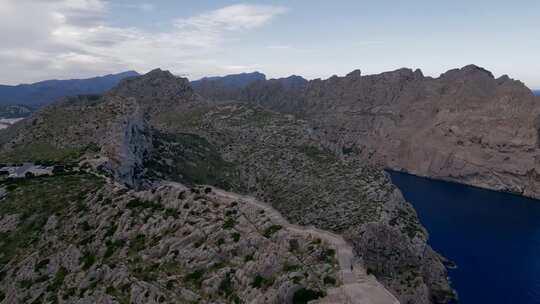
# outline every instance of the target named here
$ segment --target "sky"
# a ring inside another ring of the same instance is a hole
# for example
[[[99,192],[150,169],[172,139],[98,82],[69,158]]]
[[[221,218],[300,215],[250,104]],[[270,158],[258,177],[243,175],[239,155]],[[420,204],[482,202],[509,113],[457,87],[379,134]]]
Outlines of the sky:
[[[0,84],[28,83],[48,79],[84,78],[130,70],[144,73],[158,67],[192,79],[210,76],[259,71],[270,77],[283,77],[295,74],[310,79],[342,75],[359,68],[363,74],[373,74],[405,67],[422,70],[424,74],[436,77],[447,70],[473,64],[486,68],[498,76],[505,74],[522,81],[532,88],[540,88],[540,1],[536,0],[466,0],[443,1],[429,0],[336,0],[332,1],[304,0],[274,1],[179,0],[0,0]]]

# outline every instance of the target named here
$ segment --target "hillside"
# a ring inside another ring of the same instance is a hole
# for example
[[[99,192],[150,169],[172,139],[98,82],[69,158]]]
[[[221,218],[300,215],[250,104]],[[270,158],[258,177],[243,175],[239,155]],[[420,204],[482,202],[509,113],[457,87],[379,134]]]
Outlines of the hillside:
[[[152,200],[132,203],[153,212],[162,212],[157,195],[161,195],[161,206],[177,206],[175,196],[162,191],[165,184],[178,183],[187,188],[209,185],[253,197],[271,205],[294,224],[314,227],[340,234],[351,244],[358,264],[375,277],[403,303],[448,303],[455,297],[447,281],[444,260],[427,245],[428,235],[419,222],[415,212],[382,170],[355,159],[342,159],[325,145],[326,135],[308,122],[254,105],[242,103],[212,103],[194,92],[187,79],[177,78],[167,72],[156,70],[141,77],[126,80],[103,96],[67,98],[46,108],[27,119],[0,133],[0,163],[35,161],[69,164],[109,178],[102,193],[104,199],[110,197],[116,212],[125,212],[126,196],[115,197],[115,187],[125,187],[144,196],[152,194]],[[167,240],[164,232],[181,233],[179,227],[166,224],[167,230],[160,230],[160,216],[141,212],[130,215],[117,215],[121,223],[134,221],[133,216],[144,217],[139,227],[152,230],[154,234],[144,236]],[[247,303],[254,294],[244,288],[243,270],[238,265],[219,272],[226,286],[233,283],[236,297]],[[296,281],[301,287],[316,293],[328,292],[321,271],[319,276],[306,276],[313,281]],[[185,220],[196,222],[215,217],[203,209],[181,215]],[[272,274],[258,279],[270,296],[280,281]],[[100,192],[93,190],[84,202],[94,212],[109,212],[95,204]],[[201,287],[222,285],[209,277],[207,283],[195,285],[195,294],[215,294]],[[90,230],[101,236],[106,228],[89,217]],[[134,269],[136,273],[154,264],[153,255],[149,251],[141,266]],[[200,264],[205,271],[212,269],[212,256],[200,255]],[[189,260],[196,252],[189,251],[175,253],[179,260]],[[227,221],[211,229],[219,234],[231,224]],[[73,287],[61,285],[57,295],[67,293]],[[327,261],[321,268],[329,270],[323,275],[330,276],[332,264]],[[103,259],[101,253],[93,253],[92,264]],[[103,295],[102,280],[93,285],[101,291],[92,295]],[[117,290],[123,281],[105,281]],[[158,297],[159,288],[143,294]],[[196,237],[193,230],[183,235],[190,240]],[[63,222],[75,221],[76,214],[70,214]],[[158,270],[157,281],[164,282],[163,273]],[[1,220],[12,222],[9,211]],[[189,269],[178,276],[191,278]],[[80,271],[74,266],[65,270],[70,273]],[[131,286],[131,299],[138,294]],[[232,294],[224,292],[225,299],[231,300]],[[23,256],[16,254],[10,264]],[[56,255],[61,246],[51,248]],[[94,217],[105,218],[98,214],[90,213]],[[82,294],[77,288],[74,296]],[[243,229],[237,232],[244,238]],[[87,249],[77,247],[82,253]]]
[[[206,77],[199,80],[191,81],[191,85],[195,91],[199,91],[212,92],[211,96],[209,95],[205,96],[206,99],[211,100],[227,100],[234,97],[234,95],[228,97],[228,92],[231,90],[241,90],[255,82],[260,81],[266,81],[266,76],[258,72],[254,72],[252,73],[246,73],[229,75],[221,77],[220,76],[212,77]]]
[[[23,84],[14,86],[0,85],[0,106],[9,105],[42,106],[55,101],[60,97],[93,94],[100,94],[110,89],[118,84],[123,79],[140,75],[134,71],[120,73],[86,79],[58,80],[50,80],[29,84]]]
[[[272,81],[257,82],[241,90],[231,88],[228,94],[236,100],[257,104],[276,111],[292,114],[310,121],[315,129],[325,134],[325,146],[342,156],[351,156],[395,170],[403,171],[422,176],[458,182],[475,186],[540,198],[539,163],[535,160],[539,157],[538,140],[538,120],[540,109],[534,96],[524,84],[505,76],[496,78],[487,70],[472,65],[446,72],[437,78],[425,77],[420,70],[401,69],[376,75],[362,76],[360,71],[354,71],[344,77],[335,76],[325,80],[313,80],[294,88],[287,88]],[[206,96],[213,93],[199,90],[199,94]]]

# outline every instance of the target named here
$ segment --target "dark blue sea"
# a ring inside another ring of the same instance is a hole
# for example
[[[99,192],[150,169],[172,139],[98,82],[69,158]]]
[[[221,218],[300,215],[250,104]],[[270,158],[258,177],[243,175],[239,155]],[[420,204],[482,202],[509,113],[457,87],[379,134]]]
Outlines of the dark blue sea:
[[[422,223],[430,233],[430,243],[434,249],[456,263],[458,268],[449,271],[453,287],[457,290],[462,304],[540,304],[540,201],[502,193],[451,183],[421,178],[401,173],[390,172],[393,181],[400,189],[407,200],[413,204]]]

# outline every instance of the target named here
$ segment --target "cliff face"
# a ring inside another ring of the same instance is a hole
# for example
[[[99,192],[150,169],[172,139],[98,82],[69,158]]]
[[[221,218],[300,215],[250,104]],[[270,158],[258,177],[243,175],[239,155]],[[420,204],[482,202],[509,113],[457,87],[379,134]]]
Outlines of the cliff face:
[[[332,77],[326,80],[314,80],[287,93],[286,97],[265,93],[273,91],[275,84],[266,82],[236,92],[237,99],[260,104],[274,110],[290,113],[310,120],[326,139],[326,145],[341,155],[356,155],[364,160],[381,164],[390,169],[409,172],[417,175],[458,182],[475,186],[540,198],[540,191],[538,135],[540,107],[538,100],[525,85],[506,76],[495,79],[489,71],[472,65],[459,69],[451,70],[437,78],[424,77],[421,72],[404,69],[377,75],[361,76],[360,71],[355,71],[344,77]]]
[[[83,158],[91,165],[103,171],[129,186],[137,188],[142,187],[143,163],[152,150],[152,139],[148,131],[156,121],[156,116],[179,112],[195,103],[201,102],[192,91],[187,79],[178,78],[167,72],[156,70],[140,77],[126,80],[105,95],[96,95],[69,97],[42,109],[32,116],[0,134],[0,145],[2,149],[1,162],[45,161],[52,162],[78,162]]]

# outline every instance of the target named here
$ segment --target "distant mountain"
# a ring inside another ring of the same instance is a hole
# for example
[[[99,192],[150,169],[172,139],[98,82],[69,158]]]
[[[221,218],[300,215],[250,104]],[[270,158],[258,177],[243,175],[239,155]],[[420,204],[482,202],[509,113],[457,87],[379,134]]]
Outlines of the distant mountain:
[[[540,96],[540,90],[533,90],[533,94],[536,96]]]
[[[118,84],[122,80],[129,77],[140,76],[136,71],[129,71],[121,73],[86,79],[58,80],[48,80],[31,84],[23,84],[14,86],[0,85],[0,105],[20,105],[41,106],[51,103],[61,97],[68,96],[92,94],[99,94],[110,89]]]
[[[204,97],[214,101],[221,100],[232,100],[236,99],[236,92],[242,90],[256,82],[262,82],[266,81],[266,77],[264,74],[257,72],[247,73],[229,75],[221,77],[206,77],[199,80],[193,81],[191,83],[192,88],[198,93],[202,92],[206,93]]]
[[[191,82],[193,89],[203,97],[212,101],[241,100],[258,100],[270,97],[273,99],[282,99],[282,103],[285,105],[289,103],[291,99],[297,99],[296,93],[304,89],[307,85],[308,81],[300,76],[293,75],[286,78],[271,79],[267,80],[265,75],[255,71],[254,73],[230,75],[222,77],[216,77],[204,78],[198,81]]]
[[[217,84],[230,88],[243,88],[256,81],[262,80],[266,80],[266,76],[264,74],[257,72],[253,72],[251,73],[247,73],[235,74],[224,76],[209,77],[205,77],[199,80],[191,81],[191,86],[196,89],[208,83],[212,83]]]

